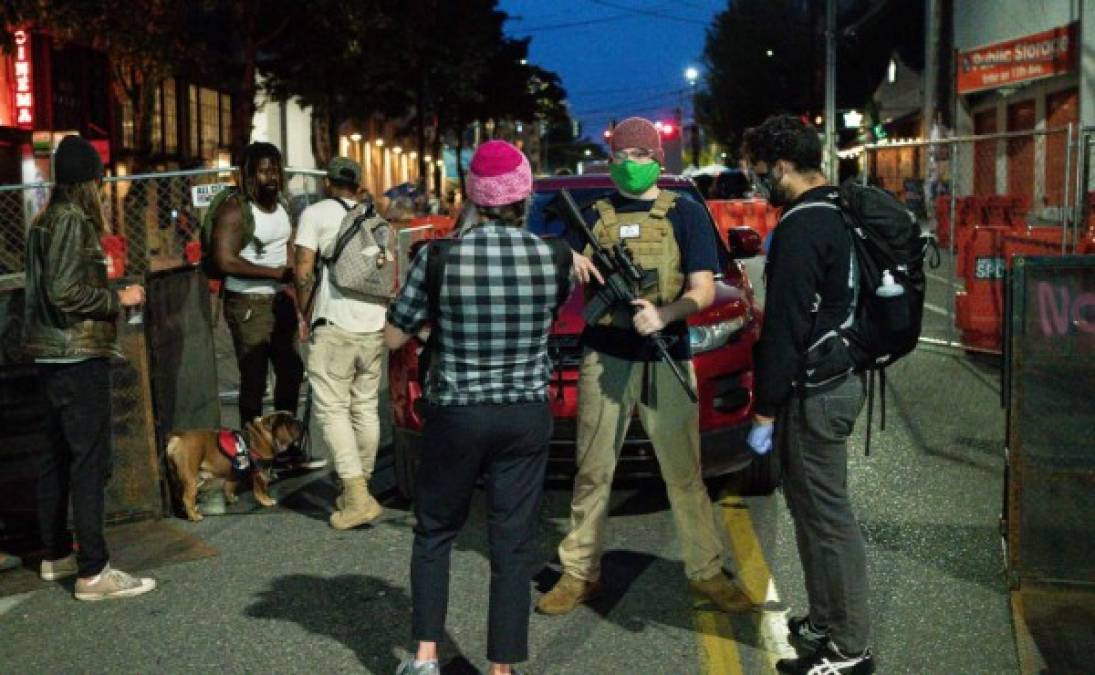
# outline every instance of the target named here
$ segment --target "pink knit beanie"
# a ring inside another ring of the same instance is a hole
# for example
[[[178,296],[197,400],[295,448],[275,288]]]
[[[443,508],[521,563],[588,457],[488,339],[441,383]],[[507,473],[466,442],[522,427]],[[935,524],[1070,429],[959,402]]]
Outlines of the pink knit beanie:
[[[480,145],[472,158],[466,184],[469,199],[478,206],[495,207],[522,201],[532,192],[532,174],[530,165],[524,154],[516,147],[505,141],[495,140]]]

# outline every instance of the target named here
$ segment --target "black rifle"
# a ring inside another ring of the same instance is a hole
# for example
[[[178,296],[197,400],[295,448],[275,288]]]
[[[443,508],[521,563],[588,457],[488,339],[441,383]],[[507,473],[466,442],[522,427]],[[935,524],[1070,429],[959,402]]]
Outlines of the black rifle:
[[[632,303],[637,299],[636,291],[645,291],[657,282],[656,271],[645,271],[634,260],[629,249],[622,243],[615,244],[610,248],[603,247],[590,230],[571,194],[565,189],[559,191],[560,207],[557,211],[568,227],[578,231],[592,250],[591,258],[605,280],[594,296],[586,303],[583,318],[587,325],[594,325],[610,312],[624,307],[634,313],[641,311]],[[668,353],[668,342],[659,330],[647,335],[659,358],[667,365],[693,402],[698,402],[698,396],[676,362]]]

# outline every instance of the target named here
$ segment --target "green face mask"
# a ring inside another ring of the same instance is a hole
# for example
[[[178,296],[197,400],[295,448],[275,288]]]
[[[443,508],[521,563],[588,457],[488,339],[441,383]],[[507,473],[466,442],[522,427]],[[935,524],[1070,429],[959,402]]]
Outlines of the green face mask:
[[[656,182],[661,170],[660,164],[656,162],[639,163],[629,159],[622,163],[612,163],[610,167],[610,174],[613,181],[621,191],[634,195],[640,195],[652,187]]]

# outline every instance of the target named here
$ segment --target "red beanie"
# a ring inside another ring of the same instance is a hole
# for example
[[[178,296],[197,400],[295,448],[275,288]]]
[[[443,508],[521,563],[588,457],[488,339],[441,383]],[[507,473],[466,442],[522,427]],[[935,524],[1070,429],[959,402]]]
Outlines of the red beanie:
[[[490,207],[507,205],[524,200],[532,191],[532,173],[528,160],[518,148],[504,141],[494,140],[480,145],[470,163],[466,184],[469,199],[477,205]]]
[[[612,130],[610,138],[610,146],[613,151],[628,148],[640,148],[654,151],[657,160],[660,164],[664,164],[664,153],[659,132],[653,123],[648,120],[638,117],[632,117],[624,120],[615,126]]]

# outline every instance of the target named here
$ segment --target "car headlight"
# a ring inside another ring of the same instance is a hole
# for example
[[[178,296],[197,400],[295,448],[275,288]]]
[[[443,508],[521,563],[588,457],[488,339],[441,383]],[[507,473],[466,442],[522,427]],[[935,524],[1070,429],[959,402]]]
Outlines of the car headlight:
[[[689,337],[692,353],[697,354],[713,350],[725,346],[734,337],[746,328],[751,319],[750,312],[745,313],[732,319],[708,325],[694,326],[689,326]]]

